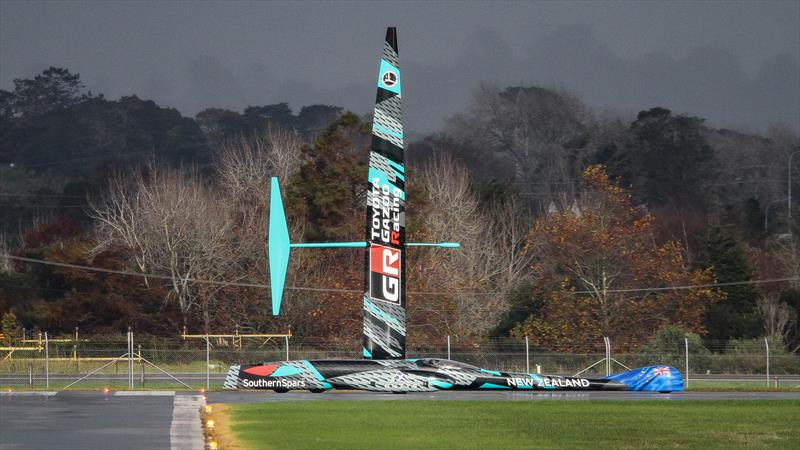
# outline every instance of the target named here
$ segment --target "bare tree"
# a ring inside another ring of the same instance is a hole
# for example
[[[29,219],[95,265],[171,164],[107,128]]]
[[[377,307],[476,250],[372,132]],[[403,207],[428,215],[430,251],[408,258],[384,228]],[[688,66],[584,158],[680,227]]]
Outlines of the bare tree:
[[[216,167],[220,182],[221,194],[230,206],[235,218],[235,225],[243,266],[254,270],[253,274],[260,278],[265,277],[267,264],[265,243],[268,231],[268,199],[271,177],[276,175],[284,186],[302,163],[301,152],[303,140],[293,132],[270,124],[264,134],[248,138],[244,137],[226,142],[220,149],[216,161]],[[302,230],[293,229],[293,236],[298,236]]]
[[[423,217],[424,238],[431,241],[458,240],[462,247],[456,251],[435,249],[416,254],[414,280],[439,291],[450,292],[439,297],[427,297],[427,305],[420,299],[411,306],[434,311],[449,311],[437,316],[448,332],[461,336],[482,337],[495,325],[506,308],[506,294],[522,280],[527,272],[527,257],[522,250],[528,226],[524,215],[514,201],[496,205],[489,213],[483,211],[473,191],[467,169],[445,154],[441,154],[420,169],[418,182],[426,189],[429,202]],[[437,306],[429,302],[441,302]]]
[[[242,200],[265,199],[268,193],[271,177],[276,176],[285,184],[302,163],[301,152],[303,140],[292,131],[273,125],[269,125],[263,135],[240,138],[226,142],[219,150],[216,165],[222,187],[232,199]]]
[[[208,312],[216,290],[212,289],[201,290],[196,280],[210,282],[224,280],[226,275],[234,273],[237,261],[232,238],[232,223],[226,202],[212,196],[200,181],[195,172],[181,173],[168,171],[151,166],[145,174],[136,174],[131,182],[118,178],[114,180],[108,195],[98,204],[92,205],[92,216],[98,220],[98,242],[92,252],[99,252],[115,241],[131,250],[136,269],[143,272],[169,276],[169,299],[176,301],[183,316],[183,326],[187,325],[189,315],[200,299],[206,325],[209,319]]]
[[[7,273],[12,272],[13,267],[9,258],[5,256],[11,254],[11,244],[8,237],[5,233],[0,233],[0,273]]]
[[[536,193],[531,198],[546,205],[554,195],[566,192],[573,193],[579,184],[579,176],[587,157],[594,119],[588,109],[575,97],[567,93],[535,87],[515,87],[502,90],[488,86],[482,86],[474,95],[470,111],[464,115],[457,116],[449,122],[447,132],[458,142],[466,142],[479,151],[483,160],[505,159],[511,163],[509,177],[522,191]],[[482,164],[480,160],[474,163]]]
[[[293,131],[273,125],[269,125],[265,138],[269,149],[268,158],[273,171],[277,177],[285,183],[289,181],[290,177],[297,171],[302,163],[301,152],[304,143],[300,136]]]
[[[791,333],[794,322],[789,306],[780,300],[779,296],[772,293],[761,297],[758,302],[758,308],[764,322],[765,332],[768,337],[778,338],[783,342],[789,342],[788,338]]]
[[[150,247],[145,245],[149,230],[143,211],[136,181],[143,184],[141,177],[128,177],[118,174],[111,177],[108,190],[103,195],[99,201],[91,201],[89,215],[96,220],[95,234],[96,246],[90,251],[93,255],[106,250],[113,242],[119,242],[129,249],[136,268],[143,273],[147,273],[149,258],[148,252]],[[149,285],[146,277],[144,282]]]
[[[234,261],[229,253],[231,241],[231,222],[225,203],[213,198],[193,173],[187,176],[175,173],[161,173],[155,172],[149,182],[140,182],[138,187],[144,207],[142,212],[149,223],[151,234],[148,243],[152,257],[152,264],[158,271],[169,273],[171,284],[171,295],[177,301],[185,321],[191,308],[196,304],[199,292],[190,280],[198,278],[208,281],[221,281]]]
[[[532,248],[525,249],[527,235],[532,223],[532,214],[524,208],[516,198],[512,198],[492,206],[489,213],[492,221],[492,231],[490,235],[497,257],[497,264],[498,274],[496,283],[500,291],[507,292],[520,284],[521,281],[529,277],[529,264],[536,250]]]

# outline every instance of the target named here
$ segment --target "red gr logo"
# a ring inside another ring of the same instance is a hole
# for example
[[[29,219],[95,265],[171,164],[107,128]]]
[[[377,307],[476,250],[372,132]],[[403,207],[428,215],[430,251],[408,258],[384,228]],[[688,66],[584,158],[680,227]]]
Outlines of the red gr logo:
[[[401,252],[400,250],[376,244],[372,244],[370,250],[370,297],[394,303],[399,303],[400,299],[401,289],[400,274],[401,276]]]

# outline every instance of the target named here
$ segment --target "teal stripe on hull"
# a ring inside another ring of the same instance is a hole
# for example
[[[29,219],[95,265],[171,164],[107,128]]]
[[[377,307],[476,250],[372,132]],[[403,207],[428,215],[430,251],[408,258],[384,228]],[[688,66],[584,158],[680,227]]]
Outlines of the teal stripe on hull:
[[[327,389],[330,389],[332,386],[328,383],[324,381],[325,379],[322,375],[309,361],[305,360],[303,362],[304,364],[309,370],[318,380],[322,382],[321,384]]]
[[[511,389],[507,386],[497,385],[498,384],[490,383],[484,383],[478,387],[480,388],[478,389]]]

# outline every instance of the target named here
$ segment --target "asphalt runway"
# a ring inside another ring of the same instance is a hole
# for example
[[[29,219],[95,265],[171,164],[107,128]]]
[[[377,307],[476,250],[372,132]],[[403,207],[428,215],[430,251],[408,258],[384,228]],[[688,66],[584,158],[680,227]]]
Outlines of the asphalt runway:
[[[630,401],[651,400],[788,400],[800,401],[800,392],[684,392],[667,394],[635,392],[534,392],[507,391],[503,392],[493,391],[489,392],[471,391],[442,391],[431,393],[414,393],[398,394],[355,391],[338,391],[318,393],[302,392],[275,393],[270,391],[221,391],[206,393],[208,403],[256,403],[341,400],[350,401],[364,401],[385,400],[398,401],[421,400],[448,400],[467,401],[474,400],[511,401],[571,401],[616,400]]]
[[[97,392],[21,393],[0,393],[0,449],[34,449],[38,450],[57,449],[93,450],[128,449],[170,449],[176,437],[170,435],[173,416],[174,392],[150,393],[141,396],[106,394]],[[197,417],[197,429],[199,434],[200,426],[198,412]]]

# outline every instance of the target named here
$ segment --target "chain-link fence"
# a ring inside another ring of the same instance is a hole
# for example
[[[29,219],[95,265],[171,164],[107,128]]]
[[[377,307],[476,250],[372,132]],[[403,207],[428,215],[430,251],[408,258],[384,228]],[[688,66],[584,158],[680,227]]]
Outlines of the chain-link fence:
[[[199,335],[169,338],[130,334],[110,337],[75,337],[52,339],[43,334],[0,349],[0,386],[7,388],[97,388],[101,387],[146,389],[203,388],[220,388],[231,364],[245,364],[292,359],[361,359],[361,342],[357,339],[329,339],[283,335]],[[572,341],[569,347],[586,350],[569,352],[551,350],[565,347],[556,342],[535,345],[527,339],[495,339],[479,341],[445,337],[433,340],[415,339],[408,349],[408,356],[416,358],[448,358],[490,369],[513,372],[544,373],[568,375],[601,376],[640,366],[662,364],[672,365],[683,372],[689,387],[777,387],[800,388],[800,355],[788,352],[781,344],[764,339],[702,342],[690,337],[625,351],[616,351],[614,341],[606,338],[577,345]],[[629,349],[629,345],[618,344],[618,348]]]

